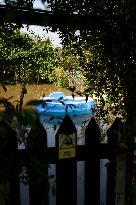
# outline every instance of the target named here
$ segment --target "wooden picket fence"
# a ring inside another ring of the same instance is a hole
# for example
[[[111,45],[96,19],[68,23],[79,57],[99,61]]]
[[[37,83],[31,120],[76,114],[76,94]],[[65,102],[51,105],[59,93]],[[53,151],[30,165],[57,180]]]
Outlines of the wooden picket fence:
[[[49,205],[49,199],[48,166],[50,164],[56,164],[56,188],[55,192],[56,200],[56,205],[77,205],[77,161],[85,161],[84,192],[84,205],[100,205],[100,159],[108,159],[109,161],[107,168],[107,176],[106,205],[125,205],[127,200],[126,197],[129,192],[130,187],[129,180],[131,176],[130,169],[129,157],[125,147],[119,146],[125,143],[119,133],[119,128],[122,123],[118,117],[107,131],[108,141],[106,144],[101,144],[100,141],[101,136],[99,127],[94,118],[91,119],[85,131],[85,145],[77,145],[76,142],[77,132],[75,127],[69,116],[66,115],[56,135],[56,147],[48,148],[47,145],[47,132],[38,120],[35,127],[33,127],[28,135],[27,142],[27,149],[19,150],[17,148],[17,134],[9,125],[2,121],[0,123],[0,170],[0,197],[1,205],[23,205],[20,201],[19,175],[24,183],[29,183],[29,197],[30,205]],[[73,140],[73,145],[72,149],[70,146],[71,141],[65,144],[64,149],[60,151],[60,138]],[[26,167],[27,171],[27,175],[21,175],[22,167]],[[129,171],[127,170],[129,165]]]

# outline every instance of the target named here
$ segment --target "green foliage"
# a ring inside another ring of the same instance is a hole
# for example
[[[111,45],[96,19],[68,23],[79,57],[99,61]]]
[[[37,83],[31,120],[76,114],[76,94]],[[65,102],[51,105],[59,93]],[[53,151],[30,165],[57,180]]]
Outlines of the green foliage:
[[[116,0],[113,1],[109,0],[104,1],[100,0],[94,0],[90,1],[86,0],[79,1],[79,0],[56,1],[52,0],[42,0],[43,3],[49,3],[52,12],[59,14],[65,14],[69,15],[74,14],[82,19],[84,23],[75,24],[73,26],[71,21],[68,28],[68,25],[61,24],[61,18],[59,24],[52,25],[53,31],[59,30],[61,38],[63,39],[63,45],[66,46],[71,40],[76,46],[76,50],[79,55],[80,52],[80,58],[81,66],[84,72],[86,79],[87,86],[93,91],[95,91],[95,95],[100,98],[100,105],[105,108],[105,101],[115,114],[120,114],[127,118],[128,125],[126,126],[131,127],[129,134],[130,140],[136,136],[135,128],[136,122],[136,73],[136,33],[136,5],[135,1],[129,0],[130,1]],[[82,51],[81,53],[81,45],[84,45],[87,50],[91,48],[91,55],[89,56],[87,61],[84,61],[84,56]],[[77,30],[79,31],[79,35],[77,37]],[[133,195],[135,197],[135,189]],[[102,99],[104,95],[106,98]],[[63,18],[62,23],[64,23]]]
[[[69,84],[67,75],[66,74],[66,73],[63,68],[59,68],[59,67],[55,69],[54,70],[52,74],[52,77],[55,82],[56,85],[60,87],[68,87]]]
[[[83,85],[84,81],[83,76],[80,70],[81,70],[80,62],[81,60],[79,55],[76,51],[75,46],[70,41],[68,46],[64,49],[58,48],[60,49],[54,49],[49,39],[43,39],[38,36],[34,35],[29,35],[25,33],[21,33],[17,26],[9,24],[5,24],[0,27],[1,31],[0,40],[0,48],[1,46],[0,55],[1,68],[0,73],[0,80],[3,84],[20,83],[24,82],[25,83],[48,83],[55,82],[58,86],[63,87],[67,87],[72,84],[74,84],[77,86]]]
[[[64,87],[68,87],[72,85],[76,86],[77,88],[83,86],[84,82],[84,77],[83,77],[81,68],[80,63],[80,57],[76,51],[72,42],[69,42],[68,46],[62,49],[56,49],[55,54],[55,68],[52,74],[52,78],[58,86]]]
[[[136,39],[135,41],[136,30],[135,17],[136,5],[134,1],[109,1],[111,0],[103,1],[96,0],[92,1],[84,0],[79,2],[78,0],[72,1],[71,0],[65,1],[56,1],[50,0],[45,2],[49,3],[52,12],[60,14],[65,14],[69,15],[76,14],[77,18],[83,16],[83,23],[85,19],[89,20],[84,24],[75,25],[71,23],[69,27],[61,24],[55,25],[52,26],[53,30],[59,30],[62,41],[64,46],[68,45],[69,41],[72,41],[76,47],[75,49],[81,58],[81,64],[85,75],[87,80],[87,85],[93,89],[91,90],[95,90],[95,95],[99,97],[100,96],[106,95],[109,102],[110,102],[110,106],[114,113],[123,115],[125,117],[134,117],[136,114],[135,104],[136,100],[135,98],[136,94],[135,84],[136,78],[135,66],[136,50]],[[81,53],[81,45],[85,46],[87,50],[91,50],[91,55],[88,57],[88,61],[84,61],[84,56],[82,51]],[[77,36],[77,29],[79,34]]]
[[[136,43],[135,36],[136,32],[135,17],[135,13],[136,7],[135,2],[131,1],[109,1],[111,0],[103,1],[96,0],[92,1],[85,0],[81,1],[76,0],[74,1],[69,0],[65,1],[43,0],[42,3],[48,3],[52,11],[56,14],[74,15],[78,18],[82,18],[83,22],[75,25],[71,21],[68,28],[68,25],[58,24],[51,25],[53,31],[58,30],[64,46],[70,47],[71,54],[68,56],[75,54],[75,57],[78,53],[78,61],[80,58],[80,64],[76,62],[82,69],[86,78],[86,83],[88,87],[91,87],[97,97],[106,95],[106,101],[110,107],[114,114],[120,114],[125,117],[131,117],[136,115],[135,102],[136,91],[135,86],[136,75],[135,68],[135,59],[136,55],[135,48]],[[65,71],[65,65],[59,67],[59,61],[56,57],[55,65],[57,68]],[[64,77],[57,82],[62,86],[64,83]],[[83,46],[88,54],[87,60],[82,48]],[[41,80],[45,77],[41,68]],[[36,69],[34,76],[39,73]],[[84,19],[88,19],[85,25],[84,23]],[[73,52],[71,46],[71,41],[73,45]],[[21,5],[21,0],[17,2]],[[46,74],[50,76],[49,71]],[[5,3],[9,4],[10,0]],[[69,58],[65,58],[66,62]],[[24,67],[20,69],[24,70]],[[51,77],[47,78],[51,80]],[[69,66],[70,70],[71,66]]]
[[[0,27],[1,32],[0,39],[0,75],[0,82],[2,82],[6,84],[13,83],[20,83],[24,81],[24,82],[28,83],[47,82],[52,82],[51,75],[54,65],[54,56],[53,47],[49,39],[42,39],[38,36],[33,35],[35,36],[32,37],[29,35],[25,33],[21,33],[19,29],[16,29],[15,25],[13,27],[6,25]]]

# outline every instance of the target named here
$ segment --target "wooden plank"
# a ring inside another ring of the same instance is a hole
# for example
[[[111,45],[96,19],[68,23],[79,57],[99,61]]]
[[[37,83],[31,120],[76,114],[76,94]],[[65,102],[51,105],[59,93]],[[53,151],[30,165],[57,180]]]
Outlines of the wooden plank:
[[[19,205],[20,201],[19,190],[19,174],[18,170],[16,154],[17,152],[17,137],[16,133],[6,122],[2,121],[0,121],[0,131],[1,129],[0,136],[0,155],[1,167],[0,182],[3,187],[3,191],[5,192],[5,197],[4,195],[2,196],[6,198],[0,199],[1,200],[6,201],[6,203],[12,204]]]
[[[116,166],[116,180],[115,178],[116,182],[115,193],[116,198],[115,199],[115,205],[125,205],[125,199],[126,183],[126,156],[121,156],[117,159]]]
[[[59,159],[59,149],[58,151],[58,159],[56,165],[56,205],[76,205],[77,201],[77,167],[76,158],[71,156],[63,159]],[[59,143],[60,143],[59,139],[60,134],[62,134],[66,136],[66,138],[70,135],[74,133],[76,134],[76,129],[72,121],[68,115],[66,115],[56,135],[56,146],[58,150],[59,148]]]
[[[101,144],[96,147],[95,151],[98,155],[100,159],[111,159],[114,155],[115,154],[111,152],[111,146],[107,144]],[[47,158],[48,164],[56,164],[57,160],[57,153],[58,155],[57,148],[55,147],[51,147],[47,149]],[[79,161],[85,161],[87,156],[87,153],[85,145],[77,145],[76,150],[76,160]],[[23,161],[27,161],[29,153],[29,151],[25,149],[26,150],[18,150],[18,158],[22,159]]]
[[[29,181],[29,191],[30,201],[30,205],[40,205],[45,204],[43,205],[48,205],[48,188],[49,190],[48,183],[48,170],[47,151],[47,135],[46,131],[38,120],[37,120],[35,124],[28,135],[27,143],[28,151],[30,151],[26,154],[30,154],[28,156],[28,166],[27,166]]]
[[[85,205],[96,204],[94,205],[99,205],[100,203],[100,162],[99,155],[96,149],[100,143],[100,130],[94,118],[92,118],[87,127],[85,133],[85,144],[87,152],[85,164]]]
[[[110,160],[108,166],[107,185],[107,205],[125,205],[125,199],[126,181],[126,158],[125,153],[121,153],[120,147],[119,144],[124,141],[123,140],[124,136],[121,136],[119,132],[120,127],[122,124],[121,120],[120,118],[116,118],[112,125],[108,130],[107,132],[108,136],[108,144],[109,144],[111,148],[111,153],[112,151],[113,155]]]
[[[96,26],[96,21],[98,25],[99,24],[100,24],[102,20],[103,19],[95,15],[84,15],[72,14],[60,13],[54,13],[49,11],[36,9],[26,10],[28,9],[18,9],[15,7],[9,7],[0,5],[0,13],[1,15],[0,22],[17,23],[27,24],[30,25],[49,26],[55,25],[57,24],[58,26],[63,25],[71,26],[77,28],[81,26],[82,25],[86,26],[91,25]]]

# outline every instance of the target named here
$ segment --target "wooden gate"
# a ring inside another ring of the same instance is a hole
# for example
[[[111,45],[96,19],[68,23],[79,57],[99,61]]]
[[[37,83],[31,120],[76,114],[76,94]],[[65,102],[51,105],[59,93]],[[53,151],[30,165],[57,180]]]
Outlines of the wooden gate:
[[[85,145],[77,145],[77,131],[72,121],[68,115],[66,115],[56,135],[56,147],[48,148],[47,145],[47,135],[46,131],[38,120],[35,126],[33,127],[28,135],[27,142],[27,149],[17,150],[17,141],[14,140],[13,150],[9,148],[9,144],[5,144],[5,149],[4,151],[0,145],[1,157],[3,153],[7,163],[11,163],[12,170],[6,176],[5,180],[0,179],[0,187],[8,185],[7,192],[3,193],[8,195],[4,199],[1,189],[0,196],[3,201],[3,205],[11,204],[18,205],[25,205],[21,203],[19,192],[19,180],[22,179],[24,183],[29,183],[29,201],[30,205],[49,205],[49,199],[48,195],[50,187],[48,181],[48,164],[56,164],[56,190],[53,191],[56,196],[56,205],[77,205],[77,161],[84,161],[85,164],[84,169],[84,205],[100,205],[100,159],[107,159],[110,161],[107,165],[107,186],[106,205],[125,205],[126,177],[126,155],[124,151],[123,154],[124,158],[120,158],[117,153],[119,149],[119,128],[122,122],[118,117],[108,131],[108,142],[105,144],[101,144],[100,141],[101,136],[99,127],[94,118],[91,119],[85,131]],[[11,136],[16,139],[16,133],[10,130],[10,132],[3,132],[8,142]],[[0,129],[0,144],[4,143],[2,140],[2,132]],[[26,169],[25,175],[20,175],[24,166]],[[121,187],[118,182],[121,176],[120,183],[122,183]],[[9,125],[3,125],[10,129]],[[6,155],[6,148],[8,151],[8,155]],[[3,124],[0,124],[0,128],[2,128]]]

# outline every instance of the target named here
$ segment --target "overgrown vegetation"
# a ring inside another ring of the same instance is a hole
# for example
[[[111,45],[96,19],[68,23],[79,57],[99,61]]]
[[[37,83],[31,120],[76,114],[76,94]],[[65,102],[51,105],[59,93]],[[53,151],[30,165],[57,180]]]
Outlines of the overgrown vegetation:
[[[6,24],[0,27],[1,34],[0,37],[0,63],[1,71],[0,79],[1,83],[6,84],[15,84],[23,82],[27,84],[39,83],[51,83],[53,82],[59,86],[63,87],[67,87],[71,84],[77,85],[83,83],[83,75],[81,75],[81,69],[78,54],[72,52],[75,50],[69,46],[63,50],[62,48],[57,48],[59,49],[54,48],[50,40],[49,39],[45,39],[35,35],[36,34],[30,35],[22,32],[14,25],[10,25]]]
[[[55,60],[54,59],[54,52],[53,47],[49,39],[42,40],[41,38],[37,36],[31,37],[29,35],[25,33],[21,33],[19,29],[18,29],[13,25],[9,27],[8,25],[5,25],[0,27],[0,34],[1,32],[0,39],[0,73],[1,71],[0,80],[2,83],[9,84],[13,83],[13,84],[25,82],[26,83],[35,83],[39,82],[46,83],[51,82],[51,74],[54,67]]]
[[[83,69],[88,87],[88,92],[95,91],[96,96],[100,97],[100,104],[102,107],[107,109],[103,96],[105,95],[108,103],[108,107],[113,110],[114,114],[121,114],[126,121],[129,138],[131,143],[129,143],[131,150],[135,137],[136,139],[136,99],[136,61],[135,63],[136,55],[136,23],[135,25],[136,17],[135,15],[136,11],[136,5],[135,1],[129,0],[117,0],[113,1],[109,0],[104,1],[100,0],[95,0],[91,1],[85,0],[81,1],[77,0],[73,1],[69,0],[65,1],[43,0],[43,3],[47,2],[50,6],[52,12],[56,14],[66,14],[69,16],[75,14],[79,17],[84,16],[87,22],[74,26],[70,21],[69,25],[58,24],[52,25],[52,30],[59,30],[61,36],[63,40],[63,46],[68,46],[70,41],[74,46],[74,50],[79,56],[79,66]],[[84,53],[84,48],[90,54],[90,50],[92,55],[85,60],[86,56]],[[10,61],[6,61],[8,66]],[[14,2],[10,0],[6,2]],[[79,34],[77,36],[77,29]],[[130,204],[130,200],[129,202],[126,204]]]

